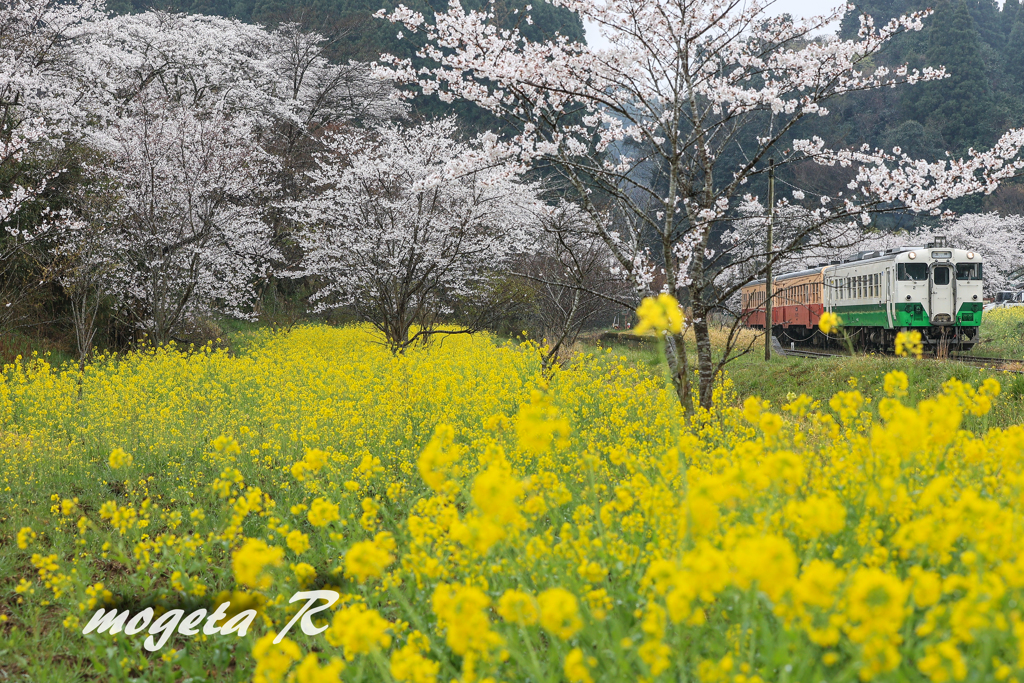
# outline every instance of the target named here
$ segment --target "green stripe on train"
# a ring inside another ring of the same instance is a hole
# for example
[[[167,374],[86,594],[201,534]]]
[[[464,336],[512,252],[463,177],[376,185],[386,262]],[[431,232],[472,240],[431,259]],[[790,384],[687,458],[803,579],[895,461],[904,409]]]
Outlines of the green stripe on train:
[[[960,326],[969,327],[973,326],[975,327],[980,326],[982,318],[983,304],[980,302],[969,302],[961,305],[957,317],[957,321]]]
[[[888,327],[888,321],[884,304],[868,304],[864,305],[844,306],[834,306],[833,311],[839,314],[844,326],[855,327]]]
[[[880,327],[890,329],[885,304],[868,304],[851,306],[836,306],[832,309],[840,315],[845,326],[858,327]],[[895,308],[894,327],[929,327],[931,324],[925,307],[919,303],[896,303]],[[982,315],[982,304],[974,302],[963,303],[957,315],[957,324],[964,327],[980,326]]]

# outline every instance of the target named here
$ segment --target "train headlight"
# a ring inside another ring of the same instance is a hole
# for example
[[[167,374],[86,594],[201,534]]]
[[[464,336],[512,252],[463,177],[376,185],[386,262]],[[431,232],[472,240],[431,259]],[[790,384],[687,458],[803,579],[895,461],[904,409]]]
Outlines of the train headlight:
[[[911,259],[916,259],[916,252],[911,251],[910,253],[909,251],[908,258]]]
[[[967,258],[969,259],[973,259],[975,255],[974,252],[968,252],[967,254]]]

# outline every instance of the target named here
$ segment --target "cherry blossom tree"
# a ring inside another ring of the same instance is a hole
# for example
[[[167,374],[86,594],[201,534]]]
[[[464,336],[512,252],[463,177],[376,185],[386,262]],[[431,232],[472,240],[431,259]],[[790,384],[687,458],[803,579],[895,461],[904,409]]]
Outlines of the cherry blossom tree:
[[[1024,131],[1010,131],[988,153],[974,152],[966,159],[928,163],[910,159],[898,150],[832,150],[821,139],[793,139],[803,118],[828,115],[829,101],[848,93],[944,77],[943,70],[873,67],[872,57],[896,34],[922,29],[925,12],[904,16],[878,28],[865,16],[856,40],[810,37],[840,18],[847,8],[804,20],[771,16],[766,3],[729,0],[550,0],[551,4],[571,9],[599,27],[611,49],[597,50],[563,39],[538,43],[496,26],[492,11],[467,12],[456,2],[431,21],[404,6],[381,15],[427,37],[420,55],[426,66],[388,56],[382,72],[425,93],[437,93],[443,100],[465,99],[506,118],[519,132],[498,146],[508,159],[525,166],[543,164],[565,177],[621,269],[644,294],[656,280],[690,308],[686,323],[695,331],[700,406],[710,407],[719,364],[714,363],[707,321],[731,294],[715,290],[715,277],[728,260],[717,261],[711,237],[744,198],[745,184],[765,171],[770,154],[783,165],[808,161],[851,168],[849,190],[821,200],[809,213],[818,226],[870,222],[870,211],[900,205],[916,211],[937,211],[943,199],[994,189],[1000,180],[1020,172]],[[665,336],[671,373],[683,407],[692,409],[689,369],[683,334]],[[612,226],[612,211],[632,213],[626,232]],[[738,145],[743,155],[738,164],[728,152]],[[653,183],[649,174],[653,167],[661,175]]]
[[[116,185],[119,196],[103,234],[106,257],[116,267],[104,279],[109,292],[117,298],[131,322],[146,331],[152,343],[166,343],[181,324],[197,313],[218,310],[241,317],[251,316],[256,283],[265,278],[273,253],[269,229],[261,219],[257,201],[265,187],[263,154],[240,118],[213,112],[200,114],[190,107],[174,106],[162,97],[141,97],[138,111],[119,120],[104,132],[108,156],[107,177]]]
[[[409,107],[405,102],[393,96],[394,88],[392,81],[375,77],[369,64],[351,61],[346,64],[334,64],[324,56],[325,36],[301,30],[298,24],[288,23],[277,27],[269,37],[272,43],[270,67],[278,80],[273,90],[283,99],[287,114],[280,117],[277,138],[269,142],[269,147],[284,160],[284,166],[298,169],[294,175],[298,180],[309,167],[306,162],[314,152],[319,151],[318,142],[320,135],[338,125],[355,120],[370,124],[382,122],[404,115]]]
[[[312,299],[318,312],[347,306],[375,326],[395,353],[435,334],[475,330],[474,320],[464,320],[458,329],[439,326],[471,300],[488,284],[489,276],[499,271],[517,254],[531,250],[536,239],[537,215],[542,210],[534,188],[517,182],[511,169],[486,163],[494,151],[491,137],[464,143],[455,141],[457,126],[453,118],[408,127],[385,123],[367,129],[345,128],[326,139],[326,151],[316,156],[317,169],[308,175],[317,192],[307,200],[293,204],[294,216],[304,226],[297,236],[306,258],[299,274],[315,278],[320,287]]]
[[[105,272],[101,287],[118,302],[118,310],[156,344],[168,340],[192,317],[214,311],[251,318],[271,274],[281,267],[279,206],[283,198],[294,199],[299,193],[293,178],[309,166],[322,132],[352,119],[374,120],[404,111],[407,106],[388,97],[393,84],[374,78],[365,64],[332,65],[322,54],[324,38],[288,24],[271,31],[229,19],[157,12],[97,19],[77,43],[78,55],[100,88],[93,106],[98,124],[89,131],[88,143],[102,154],[102,173],[120,199],[108,205],[100,237],[89,231],[71,231],[64,253],[93,255],[98,238],[106,259],[117,266]],[[90,273],[86,259],[76,273]]]
[[[277,79],[274,89],[285,105],[285,114],[278,116],[263,137],[262,146],[274,155],[276,163],[273,179],[276,189],[266,208],[267,218],[273,230],[274,243],[283,259],[274,273],[296,267],[303,255],[292,236],[293,225],[284,204],[302,200],[310,194],[306,173],[314,168],[314,156],[323,150],[323,136],[341,125],[353,122],[369,125],[404,116],[409,108],[406,102],[392,96],[395,88],[392,81],[375,77],[369,64],[351,61],[345,64],[334,64],[323,55],[327,40],[317,33],[302,31],[296,23],[281,24],[273,31],[270,66]],[[279,286],[279,279],[273,276],[266,284],[264,296],[275,297]]]
[[[945,215],[939,225],[921,228],[909,234],[904,244],[926,244],[933,241],[938,236],[944,236],[951,247],[979,252],[984,260],[984,290],[989,294],[1012,287],[1024,277],[1024,216],[1017,215],[1001,216],[996,213],[981,214]]]
[[[282,267],[279,245],[288,238],[275,209],[283,198],[296,199],[304,188],[293,180],[309,168],[323,132],[352,120],[375,121],[405,112],[407,105],[388,96],[394,84],[375,77],[366,64],[333,65],[323,56],[324,38],[287,23],[272,31],[226,19],[154,11],[107,18],[101,3],[18,0],[0,8],[0,103],[4,109],[0,135],[0,320],[8,314],[33,278],[32,260],[39,260],[63,286],[71,305],[81,356],[91,344],[99,300],[108,295],[123,315],[158,343],[169,339],[189,317],[214,310],[248,316],[271,270]],[[54,182],[63,177],[67,159],[77,163],[77,173],[106,188],[103,202],[81,199],[92,190],[78,190],[63,181],[54,205]]]
[[[11,325],[18,313],[18,305],[41,280],[37,272],[30,272],[34,255],[30,251],[39,241],[39,237],[71,220],[68,213],[52,208],[46,200],[55,182],[64,173],[62,149],[79,135],[86,116],[90,79],[85,76],[75,56],[73,46],[99,15],[97,3],[89,0],[69,4],[52,0],[17,0],[0,6],[0,327]]]

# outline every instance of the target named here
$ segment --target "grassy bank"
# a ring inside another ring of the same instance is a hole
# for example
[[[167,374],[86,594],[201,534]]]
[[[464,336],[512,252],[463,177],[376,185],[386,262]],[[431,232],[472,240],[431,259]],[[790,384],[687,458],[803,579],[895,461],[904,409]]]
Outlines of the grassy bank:
[[[986,357],[1024,359],[1024,306],[996,309],[983,314],[983,320],[980,330],[980,341],[972,351],[972,355]]]
[[[1003,387],[1004,395],[989,414],[982,418],[966,416],[964,426],[971,430],[983,430],[989,427],[1024,423],[1024,376],[982,368],[953,360],[914,359],[880,355],[820,358],[812,359],[774,355],[770,362],[764,362],[762,346],[754,346],[751,352],[737,358],[726,366],[726,375],[734,384],[738,402],[755,395],[778,407],[801,393],[825,403],[838,391],[855,388],[875,404],[884,396],[884,378],[887,373],[896,370],[906,373],[909,379],[909,400],[914,403],[941,394],[943,384],[951,378],[976,386],[989,377],[995,377]],[[625,358],[630,365],[667,377],[664,361],[658,343],[619,343],[604,341],[600,346],[613,349],[616,354]],[[695,356],[691,353],[691,362],[695,362]]]

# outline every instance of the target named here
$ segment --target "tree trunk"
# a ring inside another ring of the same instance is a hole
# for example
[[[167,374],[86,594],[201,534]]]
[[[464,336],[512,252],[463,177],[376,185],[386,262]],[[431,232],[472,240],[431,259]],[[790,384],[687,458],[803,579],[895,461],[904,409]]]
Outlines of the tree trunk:
[[[701,407],[710,410],[713,406],[713,393],[715,378],[708,316],[709,312],[702,307],[694,305],[694,320],[693,326],[696,340],[699,381],[699,401]]]
[[[664,337],[666,358],[668,364],[673,385],[676,391],[677,397],[687,417],[692,416],[694,409],[691,393],[691,387],[684,339],[682,335],[673,335],[666,333]]]

